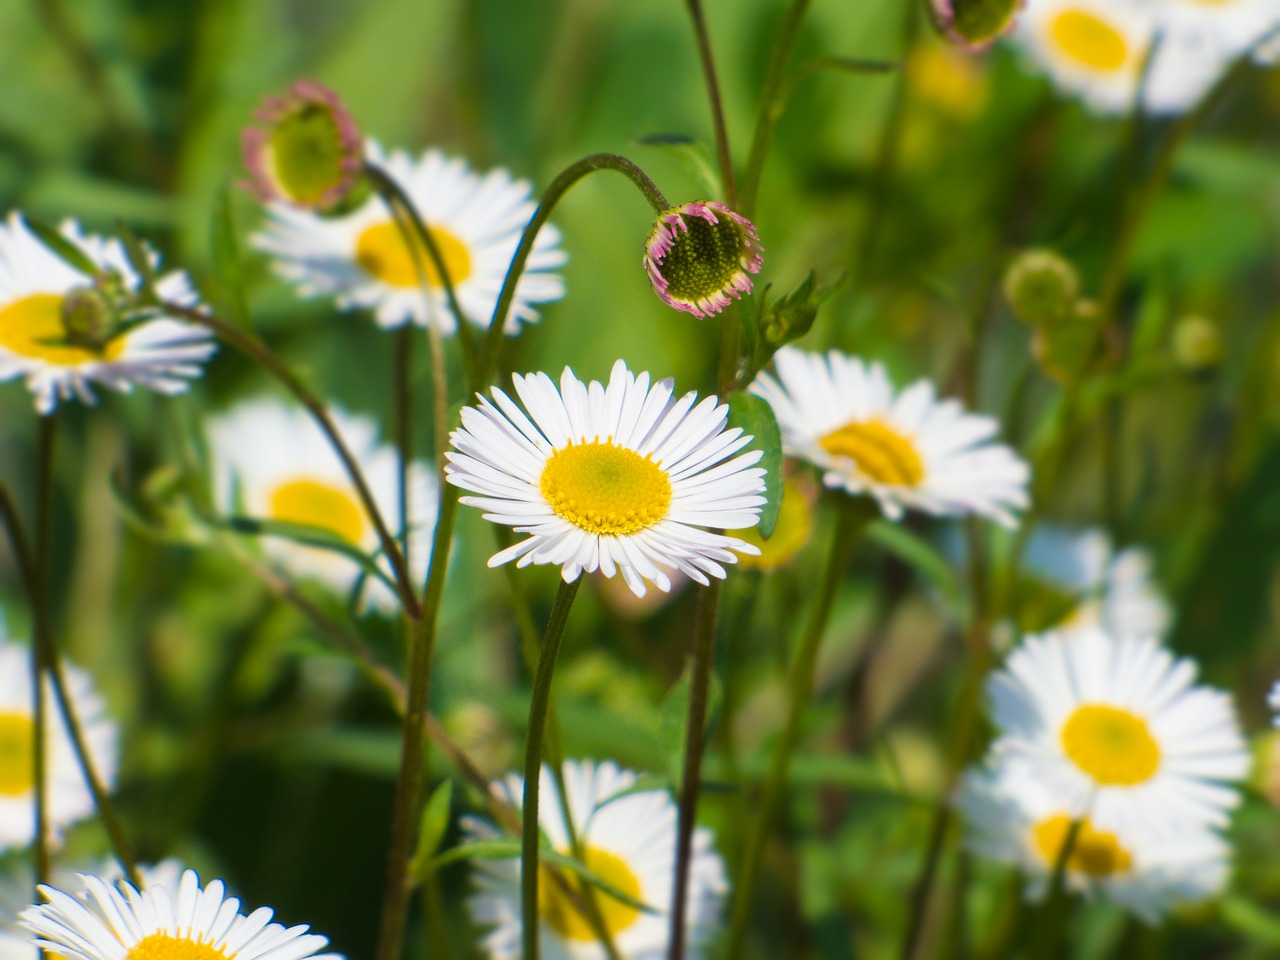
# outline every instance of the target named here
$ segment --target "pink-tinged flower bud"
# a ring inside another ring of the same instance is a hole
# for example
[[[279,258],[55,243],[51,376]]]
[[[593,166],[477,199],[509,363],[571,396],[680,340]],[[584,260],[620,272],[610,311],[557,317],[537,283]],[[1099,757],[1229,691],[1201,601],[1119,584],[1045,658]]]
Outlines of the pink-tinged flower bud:
[[[254,118],[262,125],[249,128],[242,132],[243,156],[251,178],[243,184],[263,202],[281,201],[307,209],[326,211],[341,205],[360,184],[364,150],[361,133],[353,117],[335,92],[312,80],[299,80],[283,95],[268,96]]]
[[[701,317],[717,314],[734,299],[752,290],[751,274],[759,273],[763,260],[763,250],[753,223],[717,201],[685,203],[660,214],[646,243],[643,263],[657,295],[671,307]]]
[[[982,50],[1011,29],[1024,6],[1025,0],[930,0],[933,19],[939,31],[949,40],[971,50]]]

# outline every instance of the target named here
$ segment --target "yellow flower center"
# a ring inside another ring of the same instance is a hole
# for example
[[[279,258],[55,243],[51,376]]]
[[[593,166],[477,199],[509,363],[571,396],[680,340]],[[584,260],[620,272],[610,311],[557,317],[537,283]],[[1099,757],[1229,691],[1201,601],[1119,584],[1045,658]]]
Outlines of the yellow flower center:
[[[279,485],[270,496],[269,507],[271,518],[280,521],[311,526],[323,529],[350,543],[358,544],[362,541],[365,528],[364,514],[359,503],[350,491],[339,486],[311,479],[294,479]]]
[[[759,556],[743,554],[739,558],[739,566],[748,569],[773,570],[788,564],[809,541],[813,526],[813,507],[803,491],[793,481],[785,481],[783,491],[783,496],[777,523],[773,533],[768,540],[762,538],[756,527],[730,531],[731,535],[757,547],[761,552]]]
[[[894,429],[877,420],[851,422],[823,436],[819,441],[823,449],[834,456],[845,457],[853,461],[859,472],[871,481],[881,485],[914,487],[924,479],[923,463],[913,443]]]
[[[54,294],[33,294],[0,308],[0,348],[19,355],[61,366],[72,367],[91,362],[116,359],[122,354],[125,344],[124,337],[117,337],[109,342],[99,351],[76,345],[67,344],[61,314],[62,296]]]
[[[15,713],[0,714],[0,797],[20,797],[34,789],[34,722],[28,715]]]
[[[614,445],[611,441],[573,444],[555,452],[544,465],[539,489],[557,515],[589,533],[607,535],[630,535],[653,525],[666,517],[672,498],[671,483],[665,471],[657,464],[632,450]]]
[[[1129,46],[1123,34],[1116,28],[1093,13],[1077,9],[1067,9],[1057,14],[1050,25],[1050,34],[1055,45],[1068,57],[1089,68],[1100,71],[1111,72],[1123,68],[1130,60]]]
[[[364,270],[382,282],[395,287],[411,288],[419,286],[419,276],[414,256],[419,257],[428,285],[434,289],[443,289],[443,283],[433,261],[420,241],[415,237],[412,252],[403,239],[399,227],[391,220],[367,227],[357,238],[355,259]],[[450,281],[456,287],[472,274],[472,258],[468,245],[451,232],[439,226],[429,226],[431,236],[439,251]]]
[[[538,886],[539,913],[559,935],[568,940],[584,942],[596,941],[597,937],[589,922],[547,869],[543,867]],[[641,889],[639,880],[626,863],[617,855],[589,846],[584,853],[585,866],[595,875],[631,898],[640,900]],[[615,937],[633,924],[641,916],[638,909],[606,893],[594,886],[591,890],[604,925],[611,937]],[[581,896],[585,885],[581,880],[561,870],[561,878]]]
[[[1066,866],[1071,872],[1087,874],[1092,877],[1106,877],[1125,872],[1131,868],[1133,856],[1120,844],[1114,833],[1095,830],[1087,818],[1081,824],[1072,848],[1067,858]],[[1045,863],[1051,868],[1056,865],[1071,830],[1072,819],[1063,813],[1041,820],[1033,829],[1033,840]]]
[[[154,933],[145,937],[132,947],[125,956],[125,960],[233,960],[234,954],[230,956],[210,944],[161,933]]]
[[[1161,751],[1144,720],[1125,709],[1097,704],[1086,704],[1076,709],[1062,728],[1061,741],[1066,754],[1079,768],[1103,786],[1131,786],[1144,782],[1154,775],[1160,765]]]

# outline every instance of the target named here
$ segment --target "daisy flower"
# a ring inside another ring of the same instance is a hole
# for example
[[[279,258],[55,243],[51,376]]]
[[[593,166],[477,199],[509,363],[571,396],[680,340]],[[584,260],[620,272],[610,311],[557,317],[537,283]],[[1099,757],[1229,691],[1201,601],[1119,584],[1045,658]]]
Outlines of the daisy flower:
[[[111,885],[98,877],[83,877],[85,892],[75,896],[49,886],[39,887],[50,902],[29,907],[21,914],[22,923],[36,936],[39,947],[69,960],[224,960],[307,960],[328,943],[325,937],[308,933],[305,924],[287,928],[271,921],[272,909],[263,907],[247,915],[240,913],[240,901],[226,896],[223,883],[216,880],[203,889],[195,872],[187,870],[174,890],[159,885],[141,892],[123,880]]]
[[[1029,469],[1009,448],[989,442],[999,428],[996,419],[966,413],[957,401],[936,399],[933,384],[922,379],[896,395],[884,368],[834,351],[825,356],[785,347],[774,356],[778,379],[762,373],[750,389],[770,404],[778,420],[786,452],[822,469],[825,486],[873,497],[887,517],[898,520],[908,507],[938,515],[981,514],[1009,527],[1017,526],[1012,511],[1026,507]]]
[[[722,203],[715,201],[684,203],[659,215],[646,242],[643,263],[655,292],[669,306],[701,318],[717,314],[733,300],[752,290],[751,275],[759,272],[763,262],[763,251],[754,224]]]
[[[46,247],[15,211],[0,228],[0,382],[23,377],[41,416],[52,412],[60,401],[75,398],[94,404],[93,384],[128,393],[136,384],[168,395],[184,392],[217,347],[208,330],[162,316],[134,324],[96,346],[69,342],[64,316],[68,295],[84,293],[95,283]],[[59,232],[101,270],[100,278],[116,278],[126,295],[136,292],[140,284],[120,242],[82,233],[75,221],[64,221]],[[154,287],[160,298],[189,308],[198,301],[184,273],[172,272],[160,275]]]
[[[396,328],[412,322],[425,327],[433,313],[445,333],[455,329],[441,278],[423,249],[410,251],[381,199],[374,195],[348,215],[325,217],[278,201],[266,207],[270,222],[252,239],[255,246],[273,256],[276,273],[293,283],[303,296],[333,296],[341,309],[371,309],[380,327]],[[431,232],[467,320],[487,329],[503,282],[522,233],[536,209],[529,182],[514,180],[504,169],[477,175],[463,162],[431,149],[415,161],[403,150],[385,154],[377,143],[368,143],[368,160],[388,173],[409,196]],[[564,297],[563,279],[553,271],[568,261],[555,228],[547,224],[539,231],[525,270],[517,284],[505,331],[513,334],[522,322],[535,322],[539,316],[534,306]],[[431,296],[424,299],[415,262],[420,254]]]
[[[316,527],[379,558],[382,568],[390,573],[390,564],[380,554],[380,540],[343,465],[326,438],[306,411],[269,398],[248,401],[209,421],[207,432],[219,505],[225,512]],[[399,597],[377,578],[368,576],[356,562],[336,551],[275,536],[262,538],[264,553],[292,575],[316,580],[342,597],[348,596],[364,574],[361,602],[388,616],[399,611]],[[359,463],[381,513],[392,533],[400,530],[398,452],[390,445],[378,443],[378,424],[371,418],[329,409],[338,432]],[[421,583],[426,575],[435,523],[436,483],[432,471],[423,463],[412,463],[409,470],[410,558],[414,583]]]
[[[34,766],[34,701],[29,649],[7,640],[0,629],[0,850],[29,845],[35,837],[34,808],[35,785]],[[44,694],[46,726],[47,824],[52,841],[60,841],[62,828],[94,814],[93,796],[84,780],[71,740],[46,678]],[[94,767],[108,789],[113,785],[116,767],[117,728],[105,715],[105,706],[86,673],[66,665],[67,694],[80,723]]]
[[[1245,777],[1251,762],[1228,694],[1195,684],[1196,665],[1190,659],[1178,659],[1151,639],[1115,638],[1097,629],[1064,632],[1029,636],[987,684],[996,726],[1001,734],[992,751],[1052,788],[1059,801],[1072,814],[1087,812],[1097,829],[1126,830],[1138,824],[1171,833],[1196,825],[1222,826],[1241,796],[1233,783]]]
[[[664,790],[618,795],[636,785],[638,776],[611,763],[566,762],[564,772],[571,822],[584,851],[585,866],[602,879],[650,909],[649,913],[596,889],[594,893],[602,919],[620,955],[632,960],[662,960],[667,956],[678,809]],[[521,951],[520,861],[516,860],[479,860],[474,863],[476,888],[468,903],[475,923],[491,929],[481,945],[493,960],[517,960]],[[547,960],[593,960],[606,956],[585,916],[546,870],[539,882],[540,951]],[[713,849],[711,832],[701,828],[695,831],[692,849],[687,913],[689,956],[700,957],[717,926],[727,887],[723,863]],[[554,850],[567,855],[573,851],[550,768],[542,767],[539,824]],[[523,798],[523,778],[513,774],[496,786],[517,810]],[[500,834],[485,822],[466,817],[462,826],[471,840],[491,840]]]
[[[1115,552],[1106,532],[1099,529],[1077,532],[1041,524],[1032,534],[1025,553],[1023,577],[1029,587],[1024,598],[1023,613],[1030,611],[1032,623],[1022,625],[1029,631],[1058,628],[1100,627],[1114,636],[1162,636],[1170,626],[1170,608],[1153,580],[1151,554],[1134,546]]]
[[[1270,709],[1276,713],[1273,719],[1273,726],[1280,728],[1280,681],[1276,681],[1270,690],[1267,699],[1267,703]]]
[[[512,377],[524,411],[498,387],[492,390],[493,401],[481,396],[479,406],[462,409],[462,427],[451,435],[447,481],[480,496],[463,496],[461,503],[483,509],[487,520],[508,525],[529,537],[489,559],[490,567],[505,563],[561,565],[564,582],[573,582],[583,571],[622,576],[636,596],[644,596],[646,579],[665,592],[672,587],[667,571],[674,569],[705,585],[708,575],[725,578],[724,564],[736,562],[735,552],[759,552],[742,540],[699,528],[733,529],[756,525],[764,502],[763,469],[752,467],[763,456],[759,450],[733,456],[753,439],[738,429],[725,429],[729,408],[710,396],[697,403],[694,391],[674,400],[672,379],[650,384],[649,373],[634,375],[620,359],[613,367],[609,383],[583,383],[566,367],[558,388],[546,373]]]
[[[1228,874],[1229,844],[1208,827],[1188,827],[1171,836],[1145,829],[1140,822],[1116,828],[1100,828],[1085,814],[1065,864],[1067,887],[1082,894],[1108,899],[1151,924],[1173,908],[1209,900],[1224,889]],[[1068,809],[1049,786],[1012,767],[1001,766],[968,771],[953,800],[968,824],[966,846],[976,855],[1018,867],[1027,877],[1027,899],[1040,900],[1047,894],[1056,865],[1078,812]]]

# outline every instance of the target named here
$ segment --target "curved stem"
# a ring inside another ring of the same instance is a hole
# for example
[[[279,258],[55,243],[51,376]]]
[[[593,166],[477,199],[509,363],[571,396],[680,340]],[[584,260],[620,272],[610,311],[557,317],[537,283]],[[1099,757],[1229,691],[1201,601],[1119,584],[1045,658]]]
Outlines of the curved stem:
[[[812,697],[819,647],[827,626],[842,577],[857,541],[868,523],[879,514],[870,499],[864,497],[842,504],[829,558],[819,590],[817,603],[799,647],[790,677],[790,701],[786,722],[775,752],[742,860],[729,933],[727,956],[736,957],[743,953],[754,893],[763,857],[764,847],[786,785],[793,754],[799,743],[801,722]]]
[[[587,175],[598,170],[611,170],[623,174],[641,191],[656,213],[661,213],[670,208],[670,203],[650,178],[633,162],[619,155],[602,153],[586,157],[565,168],[547,187],[532,218],[525,228],[504,280],[480,353],[475,383],[485,385],[495,368],[508,314],[513,301],[517,285],[538,234],[549,218],[551,213],[571,187]]]
[[[524,792],[522,804],[522,833],[521,888],[523,960],[537,960],[539,953],[539,933],[538,894],[540,837],[538,811],[543,738],[553,675],[569,613],[581,583],[579,576],[571,583],[561,582],[553,606],[544,638],[532,692],[524,767]]]
[[[360,466],[337,430],[326,407],[261,339],[207,311],[171,303],[162,303],[160,307],[164,313],[187,320],[210,330],[277,378],[311,414],[341,461],[354,486],[364,508],[375,528],[381,549],[390,563],[404,609],[411,618],[417,619],[421,614],[404,558],[375,501]]]
[[[737,191],[721,93],[701,0],[685,0],[692,19],[712,112],[720,170],[727,206],[737,209]]]
[[[786,66],[792,50],[797,32],[810,4],[810,0],[793,0],[778,30],[773,46],[758,104],[752,141],[741,188],[741,214],[749,219],[752,218],[774,128],[782,110],[783,102],[781,94]]]

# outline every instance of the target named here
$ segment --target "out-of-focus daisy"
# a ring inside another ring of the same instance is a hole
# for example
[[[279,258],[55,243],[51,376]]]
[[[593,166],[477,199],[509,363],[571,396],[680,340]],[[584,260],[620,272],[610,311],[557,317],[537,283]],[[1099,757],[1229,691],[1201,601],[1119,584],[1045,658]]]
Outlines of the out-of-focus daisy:
[[[1202,902],[1221,892],[1227,881],[1229,845],[1211,829],[1200,826],[1185,828],[1172,836],[1145,828],[1141,823],[1099,829],[1086,813],[1066,861],[1066,879],[1069,889],[1110,899],[1151,924],[1175,906]],[[1027,894],[1030,899],[1043,899],[1077,813],[1067,807],[1048,785],[1026,775],[1026,771],[1000,766],[993,769],[971,770],[965,775],[954,801],[968,824],[967,845],[975,854],[1019,867],[1027,876]]]
[[[259,519],[314,526],[372,555],[381,550],[378,536],[344,467],[322,432],[306,412],[273,399],[250,400],[211,420],[207,428],[220,508]],[[375,420],[330,409],[337,430],[359,464],[385,521],[393,532],[400,530],[398,472],[399,454],[392,446],[378,443],[378,428]],[[355,561],[333,550],[274,536],[263,537],[263,551],[292,575],[315,579],[342,596],[348,595],[364,572]],[[412,463],[409,472],[409,541],[413,580],[420,584],[427,570],[435,521],[436,483],[433,474],[423,463]],[[378,578],[366,576],[360,600],[389,615],[398,610],[398,597]],[[390,564],[381,556],[380,565],[389,572]]]
[[[602,919],[620,955],[633,960],[661,960],[667,953],[672,895],[677,808],[665,790],[618,795],[636,785],[637,776],[608,762],[597,765],[587,761],[565,763],[564,774],[571,821],[584,851],[585,866],[602,879],[650,909],[649,913],[592,887]],[[521,950],[520,864],[518,860],[480,860],[475,863],[476,890],[468,905],[477,924],[491,928],[482,946],[494,960],[517,960]],[[540,949],[546,960],[592,960],[606,956],[589,923],[546,868],[539,879]],[[698,828],[693,840],[687,911],[689,956],[700,956],[717,925],[727,885],[722,861],[713,849],[711,832]],[[542,768],[539,825],[553,848],[562,854],[573,853],[550,767]],[[510,803],[518,810],[523,798],[523,778],[512,774],[498,786]],[[499,835],[489,824],[468,817],[463,826],[473,839],[491,839]],[[562,873],[568,883],[580,890],[579,881]]]
[[[1277,681],[1272,687],[1268,694],[1267,703],[1271,710],[1275,712],[1273,719],[1273,725],[1280,729],[1280,681]]]
[[[1093,109],[1109,113],[1125,112],[1132,106],[1142,71],[1155,31],[1154,20],[1136,0],[1029,0],[1026,11],[1018,21],[1013,37],[1057,86],[1069,93],[1080,95]]]
[[[50,902],[29,907],[21,913],[23,924],[36,935],[40,947],[70,960],[143,960],[147,958],[182,958],[186,960],[213,960],[235,958],[246,960],[306,960],[327,945],[326,937],[307,933],[307,925],[288,927],[270,922],[273,911],[263,907],[247,915],[240,913],[240,901],[226,896],[222,881],[214,881],[202,889],[196,873],[187,870],[175,890],[158,885],[141,892],[122,880],[111,885],[98,877],[83,877],[85,893],[74,895],[49,886],[39,888]]]
[[[763,252],[754,224],[719,201],[686,203],[659,214],[645,246],[643,262],[655,292],[669,306],[701,318],[715,314],[752,289],[751,275],[759,272],[763,262]]]
[[[160,315],[118,327],[104,316],[98,340],[69,337],[66,321],[69,297],[76,296],[90,309],[107,310],[93,279],[78,271],[44,245],[15,211],[0,228],[0,382],[22,377],[34,396],[38,413],[49,414],[60,400],[75,398],[91,404],[95,401],[93,385],[129,393],[136,384],[168,395],[185,391],[217,347],[208,330]],[[98,285],[126,298],[136,292],[140,284],[120,242],[82,233],[75,221],[65,221],[59,232],[100,270]],[[162,299],[188,308],[198,301],[184,273],[171,271],[158,277],[154,288]]]
[[[757,450],[733,456],[752,440],[739,429],[725,429],[729,409],[712,396],[696,403],[696,392],[674,400],[672,380],[650,384],[649,373],[634,375],[620,359],[614,366],[607,386],[595,380],[585,385],[566,367],[558,388],[546,373],[512,377],[525,411],[499,389],[462,412],[462,428],[450,435],[455,451],[448,453],[447,481],[481,496],[464,496],[460,502],[486,510],[485,519],[508,525],[529,537],[492,557],[490,567],[509,562],[561,565],[564,582],[573,582],[583,571],[622,576],[637,597],[645,595],[645,579],[667,592],[672,584],[666,570],[677,569],[703,585],[708,575],[724,578],[724,564],[757,550],[739,539],[700,528],[732,529],[756,525],[764,501],[763,469],[752,467],[763,455]]]
[[[1107,532],[1098,529],[1079,532],[1042,525],[1033,532],[1024,555],[1023,630],[1030,633],[1052,628],[1101,627],[1113,636],[1162,637],[1171,620],[1170,608],[1153,581],[1151,556],[1137,546],[1114,552]]]
[[[1241,796],[1233,783],[1246,776],[1250,762],[1229,695],[1194,683],[1196,665],[1190,659],[1177,659],[1152,639],[1114,638],[1098,629],[1029,636],[988,683],[994,721],[1001,734],[992,751],[1051,787],[1057,800],[1071,813],[1088,812],[1096,829],[1126,830],[1137,824],[1171,833],[1193,824],[1221,826]]]
[[[35,837],[34,808],[35,783],[34,758],[34,700],[29,650],[6,639],[0,626],[0,850],[29,845]],[[60,840],[63,828],[94,813],[93,797],[83,777],[71,740],[46,678],[44,694],[46,726],[47,824],[52,841]],[[67,693],[83,731],[88,750],[96,770],[109,790],[115,780],[117,728],[106,716],[104,704],[86,674],[74,667],[66,666]]]
[[[381,199],[373,196],[348,215],[325,217],[278,202],[268,206],[269,224],[253,238],[254,245],[274,256],[276,272],[294,284],[303,296],[333,296],[342,309],[372,309],[379,325],[391,329],[412,322],[425,327],[433,311],[445,333],[455,330],[442,280],[424,249],[410,250]],[[376,143],[368,144],[368,160],[382,168],[406,191],[430,231],[467,320],[487,329],[520,235],[536,209],[529,184],[500,169],[477,175],[463,162],[431,149],[415,161],[403,150],[385,154]],[[508,333],[516,332],[520,323],[537,321],[535,305],[563,298],[564,280],[554,271],[567,261],[555,227],[548,225],[540,229],[504,325]],[[415,258],[420,255],[431,296],[424,299]]]
[[[1017,525],[1013,512],[1026,506],[1029,469],[1008,447],[989,442],[999,428],[995,419],[967,413],[956,400],[937,400],[932,383],[922,380],[896,394],[883,367],[833,351],[825,356],[785,347],[775,355],[777,379],[762,373],[750,389],[771,404],[780,426],[785,451],[822,469],[826,486],[874,497],[883,512],[894,520],[908,508],[940,515],[979,513],[1010,527]]]

